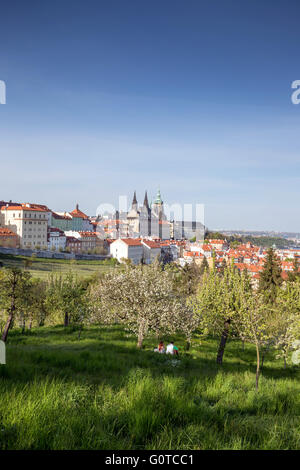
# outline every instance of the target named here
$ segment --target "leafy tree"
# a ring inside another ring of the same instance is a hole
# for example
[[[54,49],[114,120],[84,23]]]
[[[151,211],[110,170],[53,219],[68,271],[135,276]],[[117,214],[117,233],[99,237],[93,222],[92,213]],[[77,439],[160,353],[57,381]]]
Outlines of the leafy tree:
[[[32,260],[27,258],[26,259],[25,258],[23,262],[24,264],[24,269],[27,269],[31,267],[32,265]]]
[[[227,267],[227,264],[225,259],[223,259],[221,265],[219,269],[219,273],[222,277],[223,276],[225,271]]]
[[[182,274],[181,279],[182,283],[181,284],[181,293],[186,296],[190,296],[196,293],[198,284],[200,280],[201,275],[200,266],[199,266],[195,263],[194,259],[191,264],[186,264],[182,267],[181,274]]]
[[[203,260],[200,266],[199,275],[202,276],[205,272],[209,270],[209,266],[206,256],[204,256]]]
[[[56,313],[63,314],[64,320],[64,326],[68,326],[72,320],[72,322],[76,322],[82,316],[83,306],[85,301],[84,297],[86,290],[83,283],[71,272],[63,276],[61,275],[51,276],[48,289],[46,303],[48,309],[54,314]]]
[[[258,292],[253,295],[249,294],[242,297],[242,305],[240,311],[238,326],[240,332],[245,339],[255,345],[256,349],[256,390],[258,390],[260,373],[261,373],[262,350],[274,341],[274,330],[276,326],[276,315],[274,314],[274,310],[270,304],[266,304],[264,295]]]
[[[9,331],[12,326],[16,313],[24,307],[24,303],[26,303],[26,297],[30,279],[31,278],[30,274],[19,269],[15,268],[5,268],[1,271],[0,294],[0,304],[1,306],[7,314],[7,318],[2,335],[2,341],[6,342]]]
[[[288,272],[288,279],[290,282],[294,282],[298,279],[300,278],[299,265],[298,259],[296,258],[294,258],[293,261],[293,270],[292,272]]]
[[[223,276],[220,276],[214,268],[203,276],[198,291],[194,304],[194,310],[199,319],[199,326],[204,334],[220,335],[220,341],[217,353],[217,363],[222,365],[224,352],[228,338],[232,334],[237,335],[237,330],[236,325],[238,325],[241,306],[243,296],[251,291],[251,283],[248,275],[240,275],[232,266],[225,269]]]
[[[39,326],[43,326],[45,322],[47,315],[46,301],[47,295],[47,285],[45,281],[38,279],[32,278],[28,287],[25,311],[27,316],[29,320],[29,330],[34,322]]]

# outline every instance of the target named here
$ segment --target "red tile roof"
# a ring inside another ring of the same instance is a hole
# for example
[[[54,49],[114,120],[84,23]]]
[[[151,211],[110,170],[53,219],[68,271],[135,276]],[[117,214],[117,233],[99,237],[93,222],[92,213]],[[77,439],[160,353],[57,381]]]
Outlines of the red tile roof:
[[[6,237],[10,236],[13,237],[17,237],[17,234],[7,228],[1,228],[0,226],[0,236]]]
[[[159,242],[152,241],[150,240],[143,240],[142,242],[150,248],[160,248],[161,246]]]
[[[121,238],[123,239],[119,239],[128,245],[129,246],[141,246],[141,241],[140,239],[126,238]]]
[[[98,236],[96,232],[90,231],[80,231],[77,233],[79,233],[81,238],[98,238]]]
[[[21,210],[27,211],[31,211],[46,212],[46,210],[40,207],[29,205],[28,206],[25,204],[20,204],[22,205],[10,206],[2,206],[0,209],[3,210],[8,210],[23,211]]]
[[[55,219],[64,220],[71,220],[71,216],[67,215],[69,214],[64,213],[64,215],[61,215],[57,213],[52,211],[52,215]]]
[[[70,213],[72,217],[80,218],[84,219],[88,219],[88,216],[81,211],[77,206],[76,209],[75,209],[71,212]]]

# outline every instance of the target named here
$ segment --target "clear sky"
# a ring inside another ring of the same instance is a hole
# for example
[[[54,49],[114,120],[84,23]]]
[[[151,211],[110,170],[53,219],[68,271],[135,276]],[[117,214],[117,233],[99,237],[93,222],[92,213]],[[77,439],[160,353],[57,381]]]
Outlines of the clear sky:
[[[150,197],[154,196],[159,185],[164,200],[169,203],[205,203],[206,223],[209,228],[300,231],[299,185],[300,179],[300,105],[293,105],[291,83],[300,78],[300,0],[206,0],[174,0],[48,1],[13,1],[1,3],[0,50],[0,77],[7,85],[7,104],[0,106],[0,199],[46,203],[54,211],[72,210],[78,201],[81,209],[92,215],[100,203],[116,203],[119,195],[131,195],[136,188],[140,203],[147,188]]]

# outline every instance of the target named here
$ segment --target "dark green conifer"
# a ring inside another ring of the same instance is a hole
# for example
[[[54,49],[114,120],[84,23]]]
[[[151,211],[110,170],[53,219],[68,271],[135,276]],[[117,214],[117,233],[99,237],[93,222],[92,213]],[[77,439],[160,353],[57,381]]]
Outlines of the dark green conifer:
[[[278,259],[273,249],[274,248],[269,248],[267,252],[267,256],[265,262],[263,271],[260,273],[259,288],[259,292],[264,292],[268,301],[273,302],[275,300],[278,287],[281,285],[283,280],[281,276],[281,267]]]

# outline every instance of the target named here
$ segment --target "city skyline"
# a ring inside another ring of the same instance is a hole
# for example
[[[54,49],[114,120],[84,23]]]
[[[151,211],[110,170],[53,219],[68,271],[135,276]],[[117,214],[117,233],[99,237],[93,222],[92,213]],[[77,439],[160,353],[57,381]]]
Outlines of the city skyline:
[[[233,0],[225,3],[217,0],[213,5],[192,0],[188,6],[176,1],[143,5],[139,2],[104,4],[95,1],[38,3],[17,1],[2,6],[3,24],[1,28],[0,80],[6,81],[6,105],[0,105],[0,154],[2,179],[0,199],[39,202],[57,210],[73,209],[76,202],[91,215],[102,202],[117,204],[118,195],[127,195],[130,201],[132,187],[142,196],[145,188],[161,188],[164,199],[170,203],[205,204],[205,225],[212,229],[300,231],[298,200],[300,142],[298,138],[300,121],[300,105],[291,104],[292,82],[300,78],[300,71],[297,62],[299,32],[298,23],[299,4],[292,0],[288,8],[283,1],[252,2],[242,5]]]

